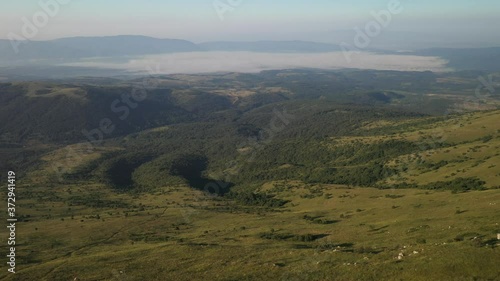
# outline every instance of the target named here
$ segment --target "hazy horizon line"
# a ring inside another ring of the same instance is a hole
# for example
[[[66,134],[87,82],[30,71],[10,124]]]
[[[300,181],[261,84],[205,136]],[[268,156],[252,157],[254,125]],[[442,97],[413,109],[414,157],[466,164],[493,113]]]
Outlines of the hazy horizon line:
[[[47,42],[65,39],[80,38],[101,38],[124,37],[140,37],[161,40],[173,40],[186,41],[198,45],[198,44],[218,42],[223,43],[234,43],[232,42],[245,43],[270,42],[303,42],[323,44],[335,46],[338,46],[346,42],[345,41],[339,42],[333,42],[317,40],[291,39],[282,40],[278,39],[267,39],[245,40],[216,40],[218,39],[210,40],[203,40],[201,41],[178,37],[159,37],[141,34],[118,34],[114,35],[85,35],[61,37],[50,39],[45,39],[41,40],[31,39],[18,40],[18,42]],[[416,48],[413,50],[424,49],[477,49],[500,48],[500,44],[492,43],[484,46],[476,47],[453,47],[431,46],[420,48]],[[371,49],[391,50],[391,48],[375,47]],[[0,37],[0,40],[5,41],[13,41],[12,39]],[[468,42],[455,42],[458,43],[465,44]],[[337,30],[340,31],[349,31],[347,30]],[[424,34],[423,32],[418,34]]]

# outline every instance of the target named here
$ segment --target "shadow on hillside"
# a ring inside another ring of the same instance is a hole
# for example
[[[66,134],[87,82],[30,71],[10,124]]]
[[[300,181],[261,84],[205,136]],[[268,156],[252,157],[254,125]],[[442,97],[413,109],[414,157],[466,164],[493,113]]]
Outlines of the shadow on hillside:
[[[186,179],[191,187],[208,193],[212,195],[222,196],[231,190],[230,189],[234,184],[229,182],[221,181],[201,177],[199,178],[186,178]]]
[[[169,172],[173,175],[179,176],[185,179],[191,187],[208,193],[212,195],[216,195],[221,196],[227,193],[234,184],[228,182],[211,179],[209,179],[203,176],[203,172],[207,169],[208,163],[208,159],[204,156],[189,154],[185,154],[178,157],[173,161]]]

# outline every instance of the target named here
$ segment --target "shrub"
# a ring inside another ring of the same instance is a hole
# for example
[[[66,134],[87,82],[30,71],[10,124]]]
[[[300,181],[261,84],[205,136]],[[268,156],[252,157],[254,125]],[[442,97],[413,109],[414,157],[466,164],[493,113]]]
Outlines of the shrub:
[[[417,240],[416,238],[416,243],[421,244],[426,244],[427,243],[426,239],[422,238],[418,238]]]
[[[427,189],[440,190],[450,190],[454,193],[471,191],[472,190],[484,190],[486,189],[484,185],[486,182],[483,181],[476,177],[472,177],[468,178],[457,178],[451,181],[444,182],[442,181],[429,184],[423,187]]]

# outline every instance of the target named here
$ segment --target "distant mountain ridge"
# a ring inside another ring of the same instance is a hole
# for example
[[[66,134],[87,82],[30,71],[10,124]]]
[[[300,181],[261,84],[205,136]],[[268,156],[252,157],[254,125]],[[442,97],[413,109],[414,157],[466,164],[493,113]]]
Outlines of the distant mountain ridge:
[[[137,56],[172,53],[189,52],[208,52],[212,51],[229,52],[241,51],[252,52],[279,53],[319,53],[343,51],[341,46],[333,44],[304,41],[257,41],[239,42],[225,41],[207,42],[196,44],[187,40],[175,39],[160,39],[146,36],[126,35],[118,36],[92,37],[75,37],[58,39],[47,41],[37,41],[17,42],[19,52],[15,52],[9,40],[0,40],[0,63],[10,65],[56,64],[88,58],[123,58],[129,56]],[[409,54],[421,56],[437,56],[449,61],[448,67],[458,70],[500,71],[500,47],[494,48],[460,49],[442,48],[424,49],[411,52],[399,52],[370,49],[365,49],[361,51],[369,51],[384,54]]]
[[[19,52],[16,53],[9,40],[0,40],[0,60],[7,61],[18,61],[52,59],[77,59],[95,57],[114,57],[170,53],[204,51],[239,51],[262,52],[324,52],[339,51],[341,47],[331,44],[300,41],[267,41],[245,42],[209,42],[197,44],[186,40],[174,39],[161,39],[144,36],[120,35],[122,36],[92,37],[74,37],[58,39],[47,41],[28,41],[19,44]]]
[[[47,59],[76,59],[94,57],[110,57],[153,54],[164,53],[201,51],[196,44],[185,40],[173,39],[160,39],[143,36],[132,36],[124,35],[122,36],[96,37],[77,37],[65,38],[47,41],[31,41],[19,44],[19,52],[16,54],[9,40],[0,40],[0,59],[9,61],[24,60]]]

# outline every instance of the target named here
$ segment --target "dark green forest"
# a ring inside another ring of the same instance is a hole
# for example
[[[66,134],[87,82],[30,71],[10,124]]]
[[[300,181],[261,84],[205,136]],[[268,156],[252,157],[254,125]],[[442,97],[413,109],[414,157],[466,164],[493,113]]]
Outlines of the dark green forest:
[[[194,84],[171,77],[156,77],[161,83],[153,89],[145,89],[146,99],[134,102],[130,96],[140,79],[115,82],[112,86],[100,81],[71,83],[38,82],[34,91],[31,83],[0,83],[0,101],[3,105],[0,114],[1,153],[6,167],[19,167],[26,171],[36,169],[40,155],[52,149],[75,143],[86,143],[96,147],[120,147],[126,152],[110,152],[64,176],[65,181],[93,180],[103,183],[119,191],[150,191],[162,186],[186,183],[196,188],[219,194],[226,194],[232,187],[277,180],[294,179],[309,183],[340,184],[358,186],[373,186],[381,180],[399,172],[383,165],[389,159],[425,149],[422,145],[402,140],[383,140],[368,144],[356,142],[341,146],[331,146],[332,141],[337,137],[392,134],[390,130],[360,129],[367,123],[379,120],[396,123],[405,120],[416,120],[393,128],[397,130],[439,120],[451,109],[453,99],[424,96],[427,91],[448,89],[451,85],[437,83],[438,74],[427,72],[364,71],[348,70],[340,71],[285,70],[281,71],[265,71],[257,74],[215,75]],[[254,94],[237,97],[216,93],[213,89],[256,89]],[[81,97],[51,94],[57,88],[77,88],[84,93]],[[465,73],[454,74],[467,80],[475,74]],[[455,189],[445,184],[438,184],[436,189]],[[266,93],[268,87],[281,89]],[[457,95],[468,95],[466,91]]]

